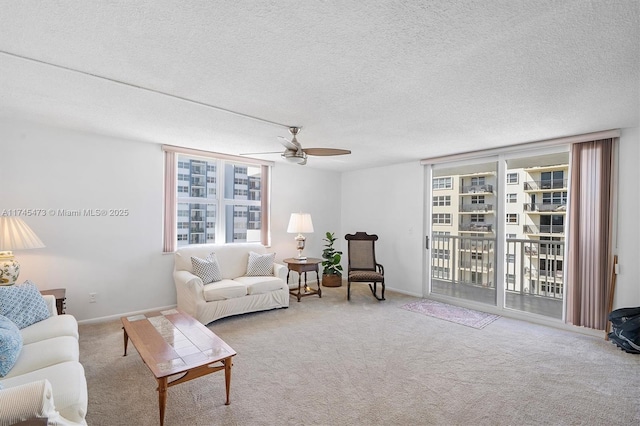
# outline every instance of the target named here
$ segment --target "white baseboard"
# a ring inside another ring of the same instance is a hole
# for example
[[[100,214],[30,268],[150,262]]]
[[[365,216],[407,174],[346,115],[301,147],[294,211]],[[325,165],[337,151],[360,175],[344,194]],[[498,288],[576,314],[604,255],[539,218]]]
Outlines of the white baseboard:
[[[149,312],[160,311],[172,309],[176,308],[176,305],[169,305],[171,306],[159,307],[155,308],[136,311],[124,313],[101,317],[84,320],[78,321],[78,324],[93,324],[107,322],[119,319],[123,317],[136,315],[143,314]]]

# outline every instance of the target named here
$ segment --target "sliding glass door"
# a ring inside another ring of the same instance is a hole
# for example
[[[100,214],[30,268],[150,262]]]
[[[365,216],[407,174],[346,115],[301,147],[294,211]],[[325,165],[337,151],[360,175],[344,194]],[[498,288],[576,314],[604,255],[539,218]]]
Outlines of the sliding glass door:
[[[558,319],[563,319],[563,306],[565,291],[564,257],[565,253],[565,237],[568,189],[569,152],[506,159],[506,224],[505,307]]]
[[[438,167],[434,167],[431,182],[431,245],[429,262],[432,293],[492,305],[496,305],[496,200],[498,195],[497,174],[497,165],[495,161],[478,164]]]
[[[565,230],[567,226],[569,159],[568,147],[556,147],[551,149],[514,153],[464,162],[427,165],[428,187],[426,201],[428,240],[425,263],[428,293],[435,296],[462,300],[559,319],[563,319],[565,290],[564,283]]]

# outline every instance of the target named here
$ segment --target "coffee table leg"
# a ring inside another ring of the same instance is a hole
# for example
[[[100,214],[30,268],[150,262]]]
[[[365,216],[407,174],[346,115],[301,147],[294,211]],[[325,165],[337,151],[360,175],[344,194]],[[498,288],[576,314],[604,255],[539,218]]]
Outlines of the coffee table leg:
[[[157,379],[158,387],[159,407],[160,421],[160,425],[163,426],[164,422],[165,409],[166,405],[167,387],[167,377]]]
[[[124,355],[122,356],[126,356],[127,354],[128,339],[128,335],[125,328],[123,326],[124,340]]]
[[[225,369],[225,373],[226,395],[226,400],[225,405],[229,405],[230,403],[229,397],[230,391],[231,375],[232,359],[227,357],[224,361]]]

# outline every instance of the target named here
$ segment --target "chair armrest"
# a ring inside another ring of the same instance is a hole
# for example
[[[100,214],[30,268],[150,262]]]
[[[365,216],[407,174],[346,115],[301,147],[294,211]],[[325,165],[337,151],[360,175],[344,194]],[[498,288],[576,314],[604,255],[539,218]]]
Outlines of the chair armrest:
[[[378,272],[383,275],[384,275],[384,268],[382,264],[376,263],[376,267],[378,268]]]
[[[33,418],[47,418],[49,423],[62,426],[75,426],[80,424],[69,421],[61,416],[55,409],[51,384],[48,380],[44,379],[9,388],[0,389],[0,424],[13,424],[25,420]]]
[[[47,305],[47,309],[49,310],[50,316],[57,316],[58,314],[55,297],[52,295],[44,295],[42,296],[45,301]]]

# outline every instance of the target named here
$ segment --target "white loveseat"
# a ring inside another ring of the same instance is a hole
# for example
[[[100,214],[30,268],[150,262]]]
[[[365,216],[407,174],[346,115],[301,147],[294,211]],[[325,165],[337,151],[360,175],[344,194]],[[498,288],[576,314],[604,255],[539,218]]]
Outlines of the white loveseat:
[[[289,307],[289,288],[286,283],[287,269],[284,265],[273,263],[273,275],[263,276],[246,276],[249,257],[249,253],[267,254],[266,248],[258,243],[235,243],[231,244],[210,244],[194,245],[181,248],[176,251],[173,275],[177,293],[177,302],[178,308],[192,316],[205,325],[219,318],[257,311]],[[220,281],[204,284],[202,279],[194,274],[191,257],[205,258],[212,253],[216,254],[222,277]]]
[[[54,296],[44,296],[50,313],[50,317],[19,330],[22,336],[23,345],[16,362],[6,375],[0,379],[0,425],[9,425],[21,420],[37,417],[45,417],[49,419],[49,424],[66,425],[86,425],[85,417],[88,403],[87,385],[83,367],[79,361],[78,326],[76,319],[70,315],[58,315]]]

